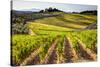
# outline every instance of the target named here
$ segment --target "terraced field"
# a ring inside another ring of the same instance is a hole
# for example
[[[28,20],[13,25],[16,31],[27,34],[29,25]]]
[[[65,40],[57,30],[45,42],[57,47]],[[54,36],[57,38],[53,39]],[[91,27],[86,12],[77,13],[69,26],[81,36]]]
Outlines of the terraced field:
[[[68,63],[81,62],[96,61],[97,59],[97,29],[83,30],[85,28],[91,24],[96,22],[97,21],[97,17],[95,15],[91,15],[75,14],[60,13],[60,15],[59,16],[49,17],[38,19],[33,21],[29,21],[27,25],[30,31],[29,32],[30,35],[26,34],[28,35],[19,34],[21,35],[12,35],[12,65],[21,65],[19,66],[28,65],[45,64],[51,64]],[[79,30],[81,31],[78,31]]]
[[[80,29],[84,28],[90,24],[96,22],[97,20],[96,21],[97,17],[94,15],[88,15],[74,14],[65,14],[63,13],[58,16],[54,17],[50,17],[37,20],[33,21],[37,23],[41,23],[45,24],[58,26],[67,28],[72,29]]]

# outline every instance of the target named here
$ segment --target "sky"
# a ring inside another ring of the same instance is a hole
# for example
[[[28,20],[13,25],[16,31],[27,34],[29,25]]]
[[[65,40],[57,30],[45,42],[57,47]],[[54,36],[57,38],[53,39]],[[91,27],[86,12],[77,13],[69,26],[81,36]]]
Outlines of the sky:
[[[40,9],[40,10],[51,7],[54,8],[56,8],[63,11],[68,12],[79,12],[87,10],[97,10],[97,6],[95,5],[84,5],[74,4],[60,3],[44,2],[32,1],[24,1],[20,0],[22,1],[16,0],[14,0],[12,4],[14,5],[12,5],[14,10],[20,10],[31,9],[35,8],[33,9]]]

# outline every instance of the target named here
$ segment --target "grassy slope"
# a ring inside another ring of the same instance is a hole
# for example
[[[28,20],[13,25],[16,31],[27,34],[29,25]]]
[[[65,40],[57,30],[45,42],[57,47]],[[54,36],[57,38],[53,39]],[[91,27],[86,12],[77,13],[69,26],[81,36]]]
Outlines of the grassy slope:
[[[29,29],[33,29],[31,30],[37,34],[47,34],[56,33],[60,33],[73,30],[73,29],[62,27],[51,25],[44,24],[40,23],[31,23],[28,25]]]
[[[65,27],[71,29],[80,29],[84,28],[90,24],[97,21],[96,20],[97,17],[93,15],[89,15],[75,14],[68,14],[62,13],[58,16],[54,17],[50,17],[44,18],[37,20],[34,21],[34,23],[41,23],[45,24],[58,26]]]

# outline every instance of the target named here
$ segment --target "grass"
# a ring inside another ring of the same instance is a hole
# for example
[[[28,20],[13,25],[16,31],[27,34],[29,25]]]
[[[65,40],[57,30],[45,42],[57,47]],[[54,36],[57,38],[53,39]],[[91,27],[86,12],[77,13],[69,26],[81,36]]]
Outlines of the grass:
[[[65,59],[64,56],[63,49],[64,51],[64,44],[63,46],[64,42],[63,44],[65,35],[61,35],[60,39],[59,37],[59,42],[58,42],[56,47],[57,59],[57,63],[59,63]]]
[[[70,37],[72,42],[75,48],[77,45],[77,39],[80,39],[86,46],[88,48],[92,49],[93,46],[97,44],[94,43],[97,43],[97,30],[95,29],[91,30],[87,30],[79,32],[72,32],[74,33],[69,32],[68,31],[67,36]]]
[[[46,34],[59,33],[60,34],[62,32],[70,31],[74,29],[71,29],[57,26],[44,24],[40,23],[33,23],[35,22],[31,23],[28,25],[29,29],[32,29],[33,32],[37,34]]]
[[[12,59],[15,64],[19,64],[32,52],[42,46],[45,45],[45,46],[50,45],[53,40],[53,38],[54,40],[56,36],[54,35],[42,36],[38,36],[24,35],[13,35],[12,38]]]

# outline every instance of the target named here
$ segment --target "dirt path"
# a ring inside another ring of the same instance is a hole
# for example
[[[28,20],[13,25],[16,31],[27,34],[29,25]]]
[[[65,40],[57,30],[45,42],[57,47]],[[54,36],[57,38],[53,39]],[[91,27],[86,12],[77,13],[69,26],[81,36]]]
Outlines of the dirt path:
[[[34,33],[30,28],[28,34],[31,35],[36,35],[36,33]]]
[[[86,48],[85,44],[82,43],[82,41],[78,40],[78,46],[82,57],[84,57],[84,59],[90,60],[94,60],[95,62],[96,58],[96,54],[92,53],[92,51],[90,49]]]
[[[36,64],[37,61],[35,61],[32,63],[33,60],[38,60],[40,59],[36,56],[39,54],[42,47],[40,47],[40,48],[31,53],[20,65],[21,66],[27,65],[31,63],[34,64]]]
[[[47,64],[56,64],[57,63],[56,60],[57,62],[57,57],[56,50],[54,50],[48,60]]]
[[[75,62],[78,58],[76,53],[73,47],[72,48],[72,44],[69,38],[67,36],[64,40],[64,47],[65,45],[64,49],[64,53],[65,59],[66,57],[65,63],[68,62]]]
[[[55,62],[56,58],[56,54],[55,50],[58,40],[59,39],[56,39],[49,49],[48,50],[48,51],[43,61],[40,62],[40,64],[48,64],[57,63]]]

